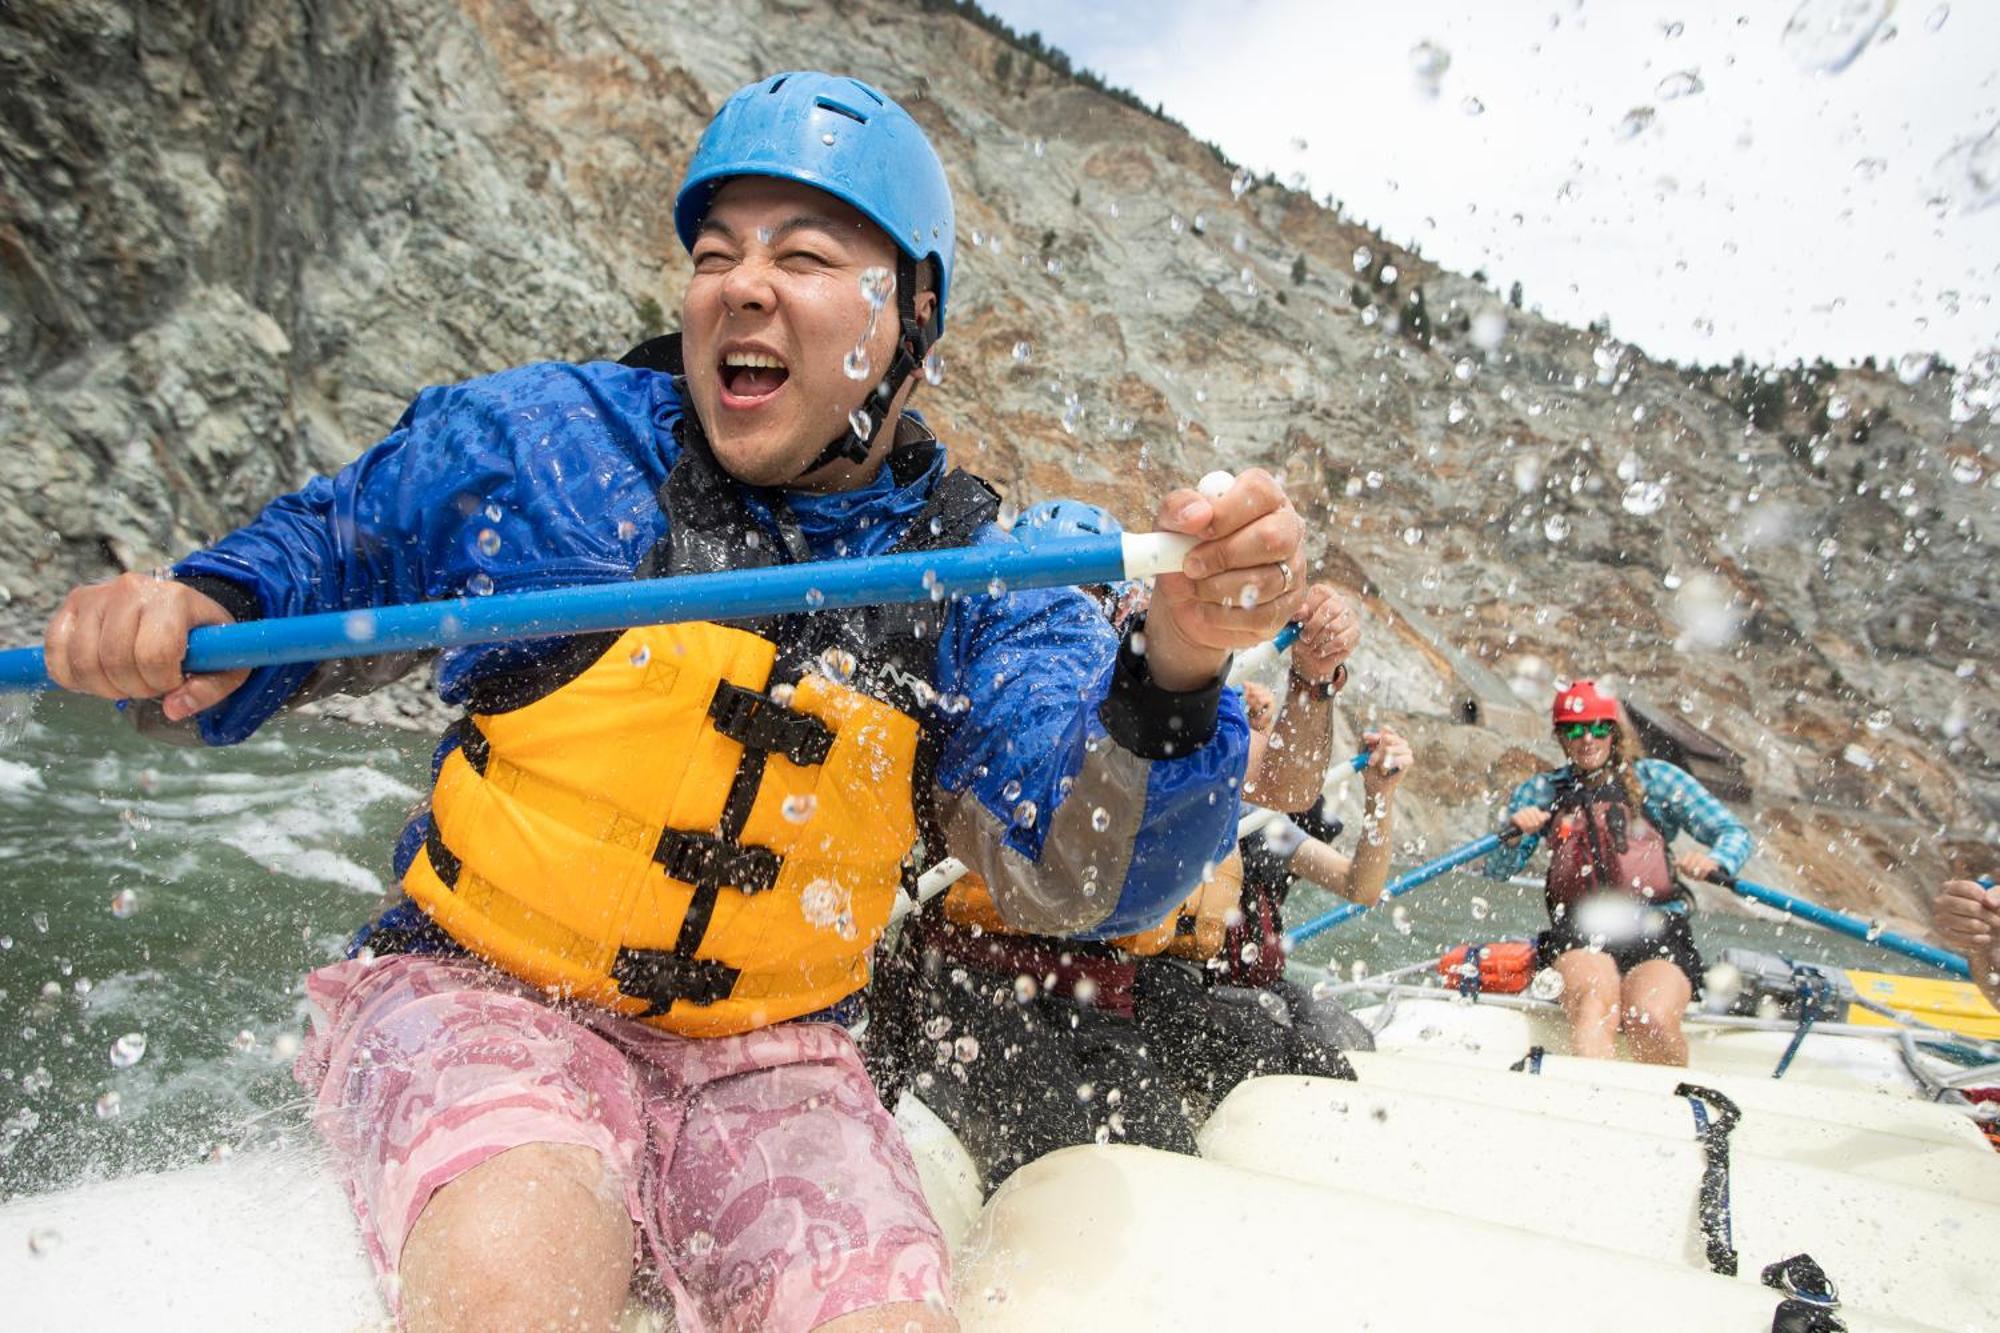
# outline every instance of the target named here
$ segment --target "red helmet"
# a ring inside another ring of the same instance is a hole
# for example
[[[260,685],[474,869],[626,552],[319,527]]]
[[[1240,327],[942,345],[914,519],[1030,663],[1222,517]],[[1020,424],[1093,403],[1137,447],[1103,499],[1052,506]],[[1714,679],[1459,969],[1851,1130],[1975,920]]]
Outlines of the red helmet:
[[[1602,721],[1616,722],[1619,717],[1619,706],[1614,697],[1600,691],[1592,680],[1578,680],[1557,694],[1552,709],[1552,723],[1559,726],[1566,723]]]

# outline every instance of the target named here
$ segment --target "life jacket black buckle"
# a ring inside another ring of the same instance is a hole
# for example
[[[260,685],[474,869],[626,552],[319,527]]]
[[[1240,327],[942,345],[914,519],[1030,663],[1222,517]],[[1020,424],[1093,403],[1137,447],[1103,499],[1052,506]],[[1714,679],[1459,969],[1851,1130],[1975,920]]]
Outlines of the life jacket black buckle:
[[[714,835],[670,828],[663,832],[653,856],[672,878],[696,886],[730,885],[747,894],[766,891],[775,885],[782,859],[768,848],[736,846]]]
[[[719,683],[707,709],[717,731],[747,748],[782,754],[799,767],[823,764],[833,745],[834,733],[819,719],[776,702],[768,696],[725,681]]]
[[[665,1012],[675,1000],[709,1006],[730,996],[740,971],[715,960],[690,958],[672,951],[620,949],[610,970],[622,994],[649,1003],[645,1016]]]

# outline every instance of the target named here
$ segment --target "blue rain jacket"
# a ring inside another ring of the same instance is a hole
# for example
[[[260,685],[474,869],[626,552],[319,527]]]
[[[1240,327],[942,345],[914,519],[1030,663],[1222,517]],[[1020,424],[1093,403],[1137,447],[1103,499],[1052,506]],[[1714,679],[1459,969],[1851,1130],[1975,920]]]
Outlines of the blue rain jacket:
[[[679,454],[673,428],[684,409],[668,374],[609,363],[541,363],[419,393],[390,434],[347,467],[270,503],[254,522],[180,562],[176,574],[221,577],[253,591],[265,617],[275,617],[628,579],[667,528],[656,495]],[[1097,712],[1109,689],[1117,641],[1091,602],[1070,588],[955,599],[939,638],[935,685],[944,701],[924,720],[940,741],[940,793],[972,792],[1008,849],[1042,863],[1051,827],[1075,829],[1078,821],[1054,819],[1090,749],[1110,744]],[[1107,938],[1154,925],[1179,903],[1232,841],[1249,736],[1239,697],[1225,690],[1215,732],[1185,756],[1136,765],[1143,788],[1127,792],[1133,813],[1112,835],[1130,837],[1123,883],[1088,887],[1095,900],[1078,935]],[[818,559],[873,555],[891,548],[944,470],[942,451],[928,476],[899,489],[885,467],[871,484],[839,494],[788,493],[787,503]],[[242,740],[286,704],[314,670],[309,664],[255,670],[243,686],[198,718],[202,739],[217,746]],[[448,648],[438,660],[437,688],[448,703],[463,704],[480,678],[546,654],[555,641]],[[429,818],[421,814],[400,842],[396,870],[400,876]],[[1010,534],[989,525],[980,542],[1011,542]],[[745,488],[754,515],[770,521],[755,489]]]

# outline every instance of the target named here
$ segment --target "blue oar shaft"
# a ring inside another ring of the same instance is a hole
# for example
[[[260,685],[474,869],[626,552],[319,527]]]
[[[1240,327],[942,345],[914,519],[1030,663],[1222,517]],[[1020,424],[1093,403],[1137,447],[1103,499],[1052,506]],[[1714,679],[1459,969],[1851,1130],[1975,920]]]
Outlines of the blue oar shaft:
[[[185,667],[190,673],[245,668],[704,620],[735,620],[821,608],[920,602],[953,594],[1111,582],[1158,572],[1126,558],[1128,538],[1102,537],[1041,542],[1029,547],[1010,543],[476,597],[282,618],[197,629],[190,635]],[[0,690],[51,689],[39,647],[0,651]]]
[[[1489,854],[1514,834],[1509,831],[1487,835],[1445,853],[1391,880],[1384,888],[1381,902],[1400,896],[1471,861]],[[1336,907],[1286,932],[1287,943],[1295,946],[1370,910],[1358,903],[1347,903]]]
[[[1749,900],[1784,911],[1799,919],[1886,950],[1918,960],[1962,978],[1969,979],[1970,970],[1965,958],[1895,932],[1878,932],[1876,928],[1858,918],[1826,908],[1788,893],[1717,871],[1711,880]]]
[[[1295,621],[1286,624],[1272,640],[1272,646],[1278,652],[1283,652],[1291,647],[1297,640],[1301,632],[1301,625]]]

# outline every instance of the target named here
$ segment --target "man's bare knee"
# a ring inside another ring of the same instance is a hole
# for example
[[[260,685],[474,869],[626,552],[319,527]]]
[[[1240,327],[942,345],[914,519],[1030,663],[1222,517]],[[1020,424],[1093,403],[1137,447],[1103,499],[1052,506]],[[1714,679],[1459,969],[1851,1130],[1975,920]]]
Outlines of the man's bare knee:
[[[539,1329],[603,1330],[614,1326],[626,1303],[632,1268],[633,1231],[621,1190],[611,1180],[601,1157],[591,1149],[565,1144],[526,1144],[495,1156],[441,1188],[424,1208],[405,1243],[399,1266],[407,1326],[412,1331]]]

